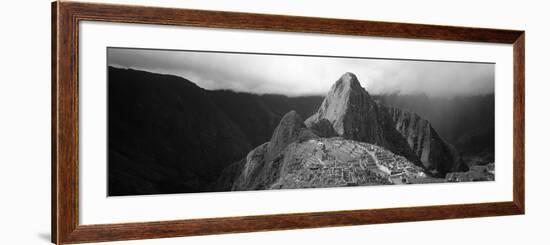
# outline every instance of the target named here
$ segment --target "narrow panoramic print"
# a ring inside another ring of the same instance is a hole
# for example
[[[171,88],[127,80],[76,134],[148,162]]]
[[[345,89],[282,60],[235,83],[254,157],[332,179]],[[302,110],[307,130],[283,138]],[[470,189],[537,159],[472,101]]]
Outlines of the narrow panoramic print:
[[[495,118],[494,97],[494,63],[384,59],[377,58],[191,51],[121,48],[107,48],[108,78],[108,196],[261,190],[393,185],[457,182],[491,181],[495,179],[494,145]]]

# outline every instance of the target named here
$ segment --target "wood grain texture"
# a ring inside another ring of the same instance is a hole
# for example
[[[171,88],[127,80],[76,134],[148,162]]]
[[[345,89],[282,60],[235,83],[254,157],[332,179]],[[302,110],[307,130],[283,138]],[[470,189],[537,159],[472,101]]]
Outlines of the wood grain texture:
[[[77,242],[127,240],[146,239],[183,236],[262,231],[313,228],[373,224],[445,219],[493,216],[518,214],[518,206],[511,202],[498,203],[473,204],[420,207],[346,211],[288,214],[202,219],[121,224],[103,225],[89,225],[81,226],[71,234],[70,241]]]
[[[182,9],[140,6],[92,4],[90,3],[62,2],[68,10],[76,14],[78,19],[87,20],[132,23],[190,26],[216,28],[245,29],[258,30],[346,35],[404,38],[478,42],[507,43],[513,43],[521,35],[521,31],[480,28],[445,26],[354,20],[293,16],[244,13]]]
[[[386,223],[521,214],[525,213],[524,140],[524,123],[525,35],[523,31],[381,22],[273,15],[190,10],[135,6],[96,4],[60,1],[52,4],[52,229],[52,242],[59,244],[155,238],[290,229]],[[476,42],[513,44],[514,70],[514,109],[513,200],[506,202],[415,207],[289,214],[218,218],[101,225],[79,225],[78,184],[79,135],[78,69],[78,46],[79,22],[83,20],[151,24],[240,29],[346,35]]]
[[[54,161],[53,166],[56,185],[54,189],[56,224],[52,229],[56,234],[51,234],[57,244],[63,244],[78,225],[78,128],[78,70],[77,55],[78,51],[77,22],[74,13],[68,9],[64,2],[59,2],[52,6],[56,12],[56,29],[57,33],[55,37],[55,58],[56,62],[52,72],[55,76],[52,109],[56,113],[52,119],[54,144],[52,148]]]
[[[513,167],[514,171],[513,176],[513,198],[514,202],[522,212],[522,214],[525,213],[525,61],[525,33],[522,33],[513,44],[513,61],[514,87],[513,124],[514,128],[513,137]]]
[[[58,165],[57,160],[57,104],[56,100],[57,96],[57,36],[57,3],[53,2],[51,10],[51,82],[51,147],[51,217],[51,241],[55,243],[57,236],[57,207],[57,171],[56,169]]]

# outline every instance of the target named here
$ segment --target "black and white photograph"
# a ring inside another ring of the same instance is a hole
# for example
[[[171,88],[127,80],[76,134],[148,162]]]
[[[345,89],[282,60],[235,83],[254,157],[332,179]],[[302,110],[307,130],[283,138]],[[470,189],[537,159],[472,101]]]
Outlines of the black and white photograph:
[[[108,196],[318,188],[380,186],[386,185],[435,184],[495,180],[495,81],[495,64],[487,62],[391,59],[382,57],[347,57],[298,54],[246,53],[192,50],[170,50],[109,47],[107,51]]]
[[[354,245],[374,244],[447,245],[480,244],[522,244],[547,240],[550,197],[548,191],[550,122],[548,68],[550,49],[549,13],[545,1],[388,1],[234,0],[230,1],[114,0],[27,0],[5,2],[2,15],[3,34],[0,131],[3,194],[0,224],[4,229],[0,244],[53,244],[242,245],[331,244]]]

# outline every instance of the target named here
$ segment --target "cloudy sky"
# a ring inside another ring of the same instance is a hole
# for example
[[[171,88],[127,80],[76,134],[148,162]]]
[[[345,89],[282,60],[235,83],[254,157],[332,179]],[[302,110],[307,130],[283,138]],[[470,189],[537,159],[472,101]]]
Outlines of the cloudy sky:
[[[180,76],[192,81],[201,87],[210,90],[225,89],[262,94],[268,93],[292,96],[309,95],[325,95],[333,84],[344,72],[352,72],[356,74],[362,85],[370,94],[392,93],[413,94],[424,93],[429,96],[449,96],[494,93],[494,64],[398,60],[299,56],[184,51],[108,48],[108,65],[119,67],[130,68]]]

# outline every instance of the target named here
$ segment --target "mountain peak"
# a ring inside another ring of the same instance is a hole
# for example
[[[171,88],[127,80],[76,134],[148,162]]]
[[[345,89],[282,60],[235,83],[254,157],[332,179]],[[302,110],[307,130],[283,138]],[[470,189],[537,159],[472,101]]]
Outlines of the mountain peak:
[[[269,157],[273,157],[282,151],[288,145],[293,142],[297,140],[303,140],[301,139],[316,137],[309,129],[307,129],[302,118],[296,111],[292,110],[284,115],[280,121],[273,134],[271,139],[267,150]]]
[[[357,78],[353,73],[347,72],[340,77],[334,84],[316,113],[306,120],[305,124],[309,127],[323,136],[336,134],[346,139],[354,140],[382,146],[397,154],[401,155],[414,162],[419,162],[405,140],[393,126],[391,119],[384,112],[380,105],[375,102],[364,88],[362,88]],[[326,124],[331,124],[334,131],[331,132],[331,128]]]
[[[333,84],[317,113],[306,120],[306,126],[311,127],[324,119],[331,123],[337,134],[341,136],[356,134],[358,132],[351,130],[345,130],[353,124],[360,123],[364,123],[361,121],[356,121],[355,119],[360,117],[367,116],[369,111],[375,104],[368,94],[366,90],[362,88],[356,76],[350,72],[346,72]]]
[[[331,89],[331,91],[335,90],[344,91],[348,90],[351,91],[363,91],[364,89],[362,88],[360,83],[356,75],[350,72],[346,72],[334,83]]]
[[[340,79],[345,80],[351,81],[353,80],[357,82],[358,84],[358,80],[355,74],[351,72],[347,72],[343,74],[340,78]]]

